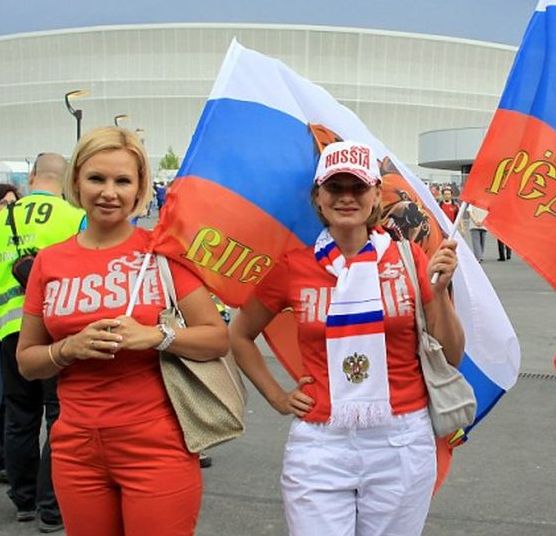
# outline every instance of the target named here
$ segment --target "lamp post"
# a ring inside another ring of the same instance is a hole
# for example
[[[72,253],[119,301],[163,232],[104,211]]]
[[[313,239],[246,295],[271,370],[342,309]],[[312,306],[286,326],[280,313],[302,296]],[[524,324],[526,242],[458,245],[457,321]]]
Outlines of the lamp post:
[[[135,131],[140,140],[143,145],[145,144],[145,130],[142,128],[136,128]]]
[[[114,117],[114,122],[115,126],[119,127],[119,121],[123,119],[127,119],[130,117],[126,114],[119,114],[115,116]]]
[[[65,94],[65,101],[66,107],[70,113],[72,115],[76,118],[77,124],[77,141],[79,141],[81,134],[82,109],[74,109],[70,103],[70,99],[74,98],[88,95],[88,92],[84,90],[73,90]]]

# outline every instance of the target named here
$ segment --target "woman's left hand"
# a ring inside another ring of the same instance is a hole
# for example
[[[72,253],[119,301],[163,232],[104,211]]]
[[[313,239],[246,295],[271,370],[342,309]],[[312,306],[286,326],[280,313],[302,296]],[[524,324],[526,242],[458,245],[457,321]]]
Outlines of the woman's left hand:
[[[428,266],[429,279],[433,274],[438,272],[439,276],[437,282],[432,287],[435,292],[443,292],[449,284],[457,267],[458,262],[456,253],[457,243],[455,240],[444,240],[440,245],[429,261]]]
[[[120,321],[120,325],[111,331],[124,337],[119,345],[119,349],[138,350],[144,350],[152,348],[159,344],[163,337],[157,326],[147,326],[141,324],[131,317],[123,315],[116,318]]]

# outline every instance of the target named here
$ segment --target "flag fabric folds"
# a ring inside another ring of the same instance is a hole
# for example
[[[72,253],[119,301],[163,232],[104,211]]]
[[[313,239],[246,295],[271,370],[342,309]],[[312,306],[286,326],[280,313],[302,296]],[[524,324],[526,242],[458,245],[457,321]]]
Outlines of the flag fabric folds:
[[[556,1],[539,1],[517,54],[498,107],[461,195],[464,200],[489,211],[484,225],[520,255],[556,288],[556,240],[553,235],[556,228],[556,49],[553,44],[556,37]]]
[[[229,304],[239,306],[244,302],[280,255],[290,248],[313,245],[321,227],[309,198],[320,148],[335,139],[351,139],[370,144],[380,161],[386,217],[385,225],[420,243],[430,256],[451,226],[426,186],[375,137],[353,112],[341,105],[326,91],[298,75],[279,61],[243,47],[234,40],[230,47],[176,179],[169,190],[166,203],[154,235],[156,251],[191,264],[210,288]],[[454,300],[466,334],[465,356],[460,368],[474,388],[478,401],[477,423],[516,381],[520,358],[516,335],[492,287],[463,239],[458,237],[459,266],[454,279]],[[292,312],[284,311],[268,327],[266,335],[271,347],[294,378],[302,374]]]

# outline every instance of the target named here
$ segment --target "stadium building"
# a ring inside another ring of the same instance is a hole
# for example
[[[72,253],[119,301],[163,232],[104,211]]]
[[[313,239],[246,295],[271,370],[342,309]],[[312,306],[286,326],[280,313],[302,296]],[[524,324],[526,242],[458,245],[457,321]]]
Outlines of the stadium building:
[[[0,35],[0,161],[27,162],[46,149],[70,155],[76,139],[77,119],[70,114],[63,99],[68,92],[83,90],[88,95],[71,97],[69,103],[76,110],[82,110],[81,129],[85,131],[95,126],[113,124],[116,117],[120,125],[138,131],[143,138],[154,166],[170,146],[180,156],[185,151],[230,41],[235,37],[245,46],[282,60],[297,72],[325,88],[339,101],[353,110],[393,152],[425,180],[447,180],[448,172],[419,168],[419,135],[427,131],[487,125],[496,106],[516,50],[514,46],[452,37],[360,28],[252,23],[189,23],[121,24]]]

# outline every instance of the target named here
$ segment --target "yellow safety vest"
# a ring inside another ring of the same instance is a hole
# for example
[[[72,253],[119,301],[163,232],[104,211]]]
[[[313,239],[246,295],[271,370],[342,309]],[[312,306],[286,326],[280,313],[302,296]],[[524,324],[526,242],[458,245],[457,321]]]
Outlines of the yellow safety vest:
[[[19,248],[22,253],[35,252],[48,246],[65,240],[79,231],[85,217],[84,211],[76,208],[61,198],[46,192],[32,192],[15,203],[13,212],[18,236],[20,237],[20,244]],[[18,255],[9,221],[10,214],[9,210],[5,209],[0,213],[0,340],[13,333],[20,332],[21,325],[24,291],[12,274],[11,270],[13,262],[17,259]]]

